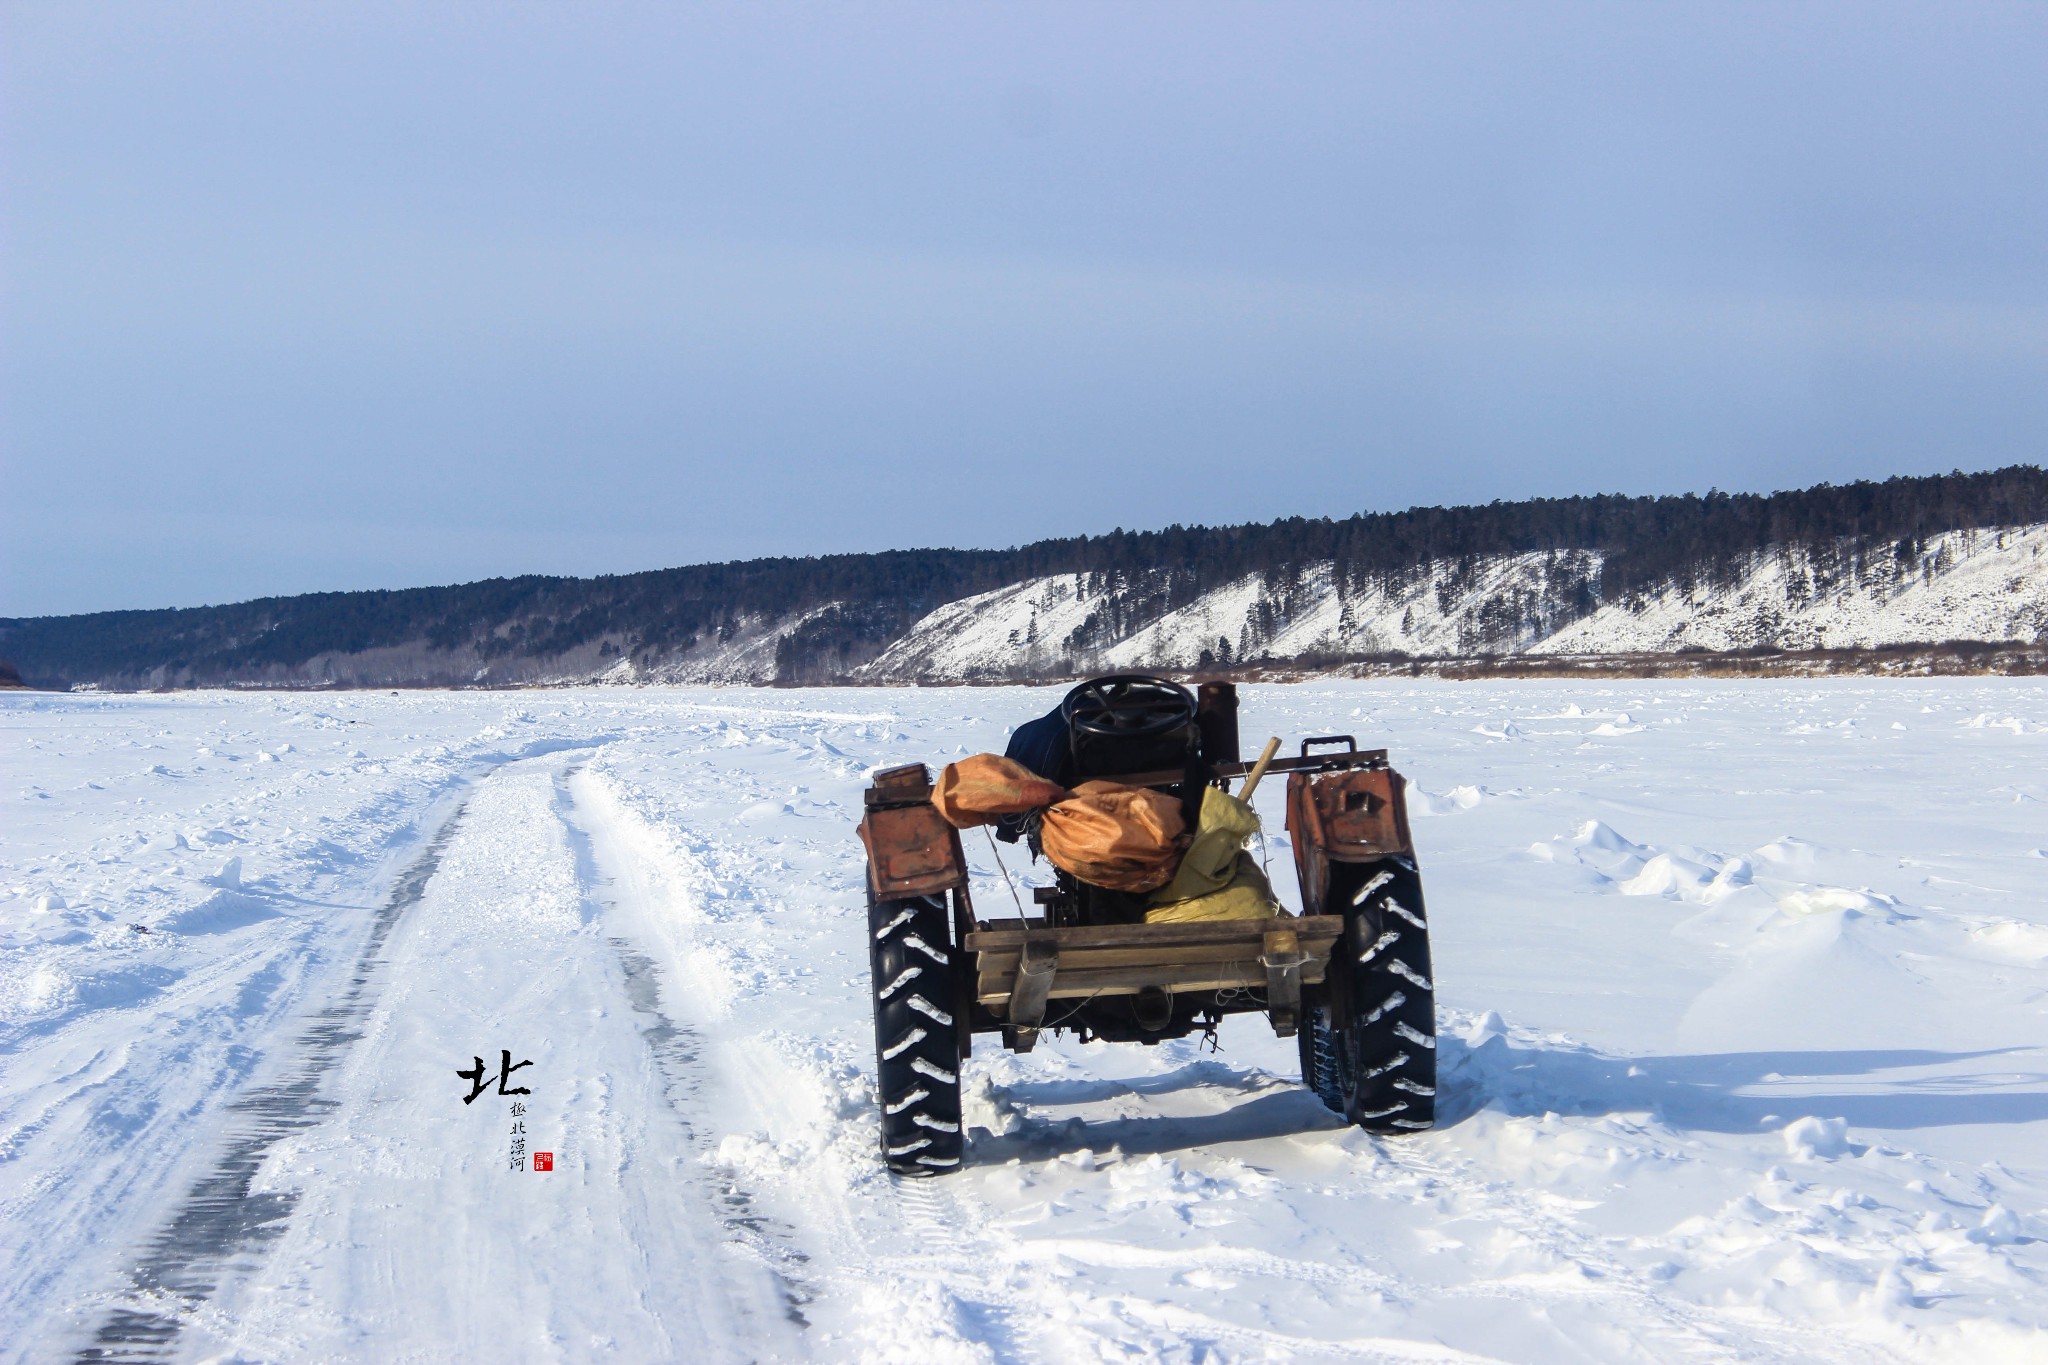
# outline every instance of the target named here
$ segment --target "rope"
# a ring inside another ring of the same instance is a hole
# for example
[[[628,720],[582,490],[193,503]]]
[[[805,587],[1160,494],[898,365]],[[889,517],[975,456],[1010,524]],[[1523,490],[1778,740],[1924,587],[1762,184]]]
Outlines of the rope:
[[[1009,875],[1001,857],[989,826],[983,826],[992,854],[1016,905],[1021,929],[1028,929],[1028,922],[1016,888]]]

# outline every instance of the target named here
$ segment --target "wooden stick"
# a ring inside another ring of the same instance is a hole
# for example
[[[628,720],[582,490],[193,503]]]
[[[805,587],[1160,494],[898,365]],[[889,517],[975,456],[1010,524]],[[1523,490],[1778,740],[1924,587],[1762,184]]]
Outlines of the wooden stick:
[[[1245,783],[1238,796],[1239,800],[1249,803],[1256,788],[1276,754],[1281,742],[1278,737],[1272,737],[1247,777]]]

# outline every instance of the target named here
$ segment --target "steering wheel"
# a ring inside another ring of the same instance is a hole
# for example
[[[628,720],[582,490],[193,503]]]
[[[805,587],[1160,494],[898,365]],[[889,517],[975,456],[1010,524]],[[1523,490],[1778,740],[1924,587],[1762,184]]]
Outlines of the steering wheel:
[[[1166,679],[1140,674],[1115,674],[1093,679],[1073,688],[1062,703],[1061,711],[1073,735],[1130,740],[1162,737],[1193,723],[1197,709],[1196,698],[1185,688]]]

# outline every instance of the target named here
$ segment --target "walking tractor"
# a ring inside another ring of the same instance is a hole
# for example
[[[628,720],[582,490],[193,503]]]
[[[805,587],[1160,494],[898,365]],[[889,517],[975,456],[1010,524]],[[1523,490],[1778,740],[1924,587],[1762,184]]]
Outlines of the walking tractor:
[[[1435,1025],[1427,919],[1400,779],[1382,749],[1360,750],[1351,735],[1306,737],[1285,757],[1274,739],[1251,764],[1239,755],[1236,685],[1221,681],[1190,688],[1150,675],[1120,674],[1080,683],[1052,713],[1017,729],[1005,756],[981,755],[946,766],[936,781],[923,763],[875,773],[859,832],[868,857],[869,922],[883,1160],[902,1176],[957,1170],[965,1152],[959,1077],[976,1035],[994,1035],[1012,1051],[1030,1052],[1043,1032],[1145,1044],[1212,1031],[1226,1014],[1264,1013],[1278,1036],[1299,1038],[1303,1082],[1345,1120],[1378,1134],[1406,1134],[1431,1127],[1434,1115]],[[961,830],[980,827],[1051,862],[1056,882],[983,918],[971,900]],[[1268,774],[1286,777],[1285,812],[1303,913],[1284,911],[1244,841],[1259,828],[1249,798]]]

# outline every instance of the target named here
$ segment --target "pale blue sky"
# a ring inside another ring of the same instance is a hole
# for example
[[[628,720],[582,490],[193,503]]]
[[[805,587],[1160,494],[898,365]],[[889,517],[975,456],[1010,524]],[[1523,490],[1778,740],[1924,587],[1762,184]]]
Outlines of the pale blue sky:
[[[278,593],[920,545],[1000,546],[1050,535],[1578,492],[1752,489],[2043,460],[2048,424],[2048,6],[2037,4],[802,4],[7,4],[1,9],[0,614],[194,604]]]

